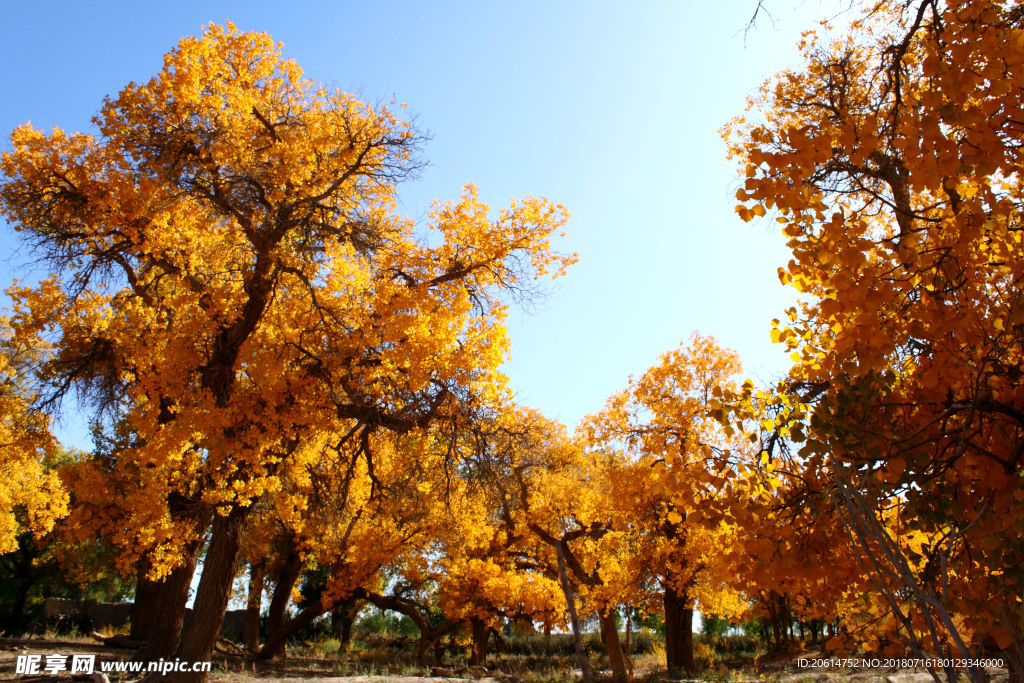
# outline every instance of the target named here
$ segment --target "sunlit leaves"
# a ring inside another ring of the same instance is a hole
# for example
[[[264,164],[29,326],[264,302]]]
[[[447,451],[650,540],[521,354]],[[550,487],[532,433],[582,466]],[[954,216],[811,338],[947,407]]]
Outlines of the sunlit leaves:
[[[417,170],[419,137],[400,113],[303,78],[301,71],[266,34],[241,32],[229,24],[180,41],[156,76],[106,99],[95,121],[99,136],[18,127],[1,162],[0,211],[60,276],[14,292],[17,334],[39,333],[52,342],[54,351],[38,368],[54,396],[75,389],[105,425],[117,449],[75,469],[82,490],[71,528],[110,534],[128,567],[139,553],[150,553],[155,575],[174,564],[183,539],[202,535],[199,511],[250,510],[265,501],[298,531],[316,458],[371,458],[377,433],[412,434],[504,398],[508,390],[498,368],[509,352],[503,321],[506,300],[531,296],[539,275],[559,275],[576,259],[551,249],[568,218],[565,208],[539,197],[516,200],[494,213],[468,185],[461,200],[434,208],[429,225],[440,237],[420,242],[414,222],[396,214],[396,184]],[[375,471],[354,469],[350,475],[352,501],[358,498],[354,482],[374,479]],[[306,519],[331,539],[328,519]],[[422,455],[407,443],[404,459]],[[411,488],[413,498],[437,493]]]
[[[617,454],[619,461],[615,466],[615,493],[612,504],[624,528],[637,539],[630,549],[630,565],[635,576],[655,576],[665,590],[678,590],[720,614],[738,614],[742,609],[734,582],[735,559],[722,549],[736,545],[736,519],[743,516],[758,472],[749,466],[750,443],[724,421],[726,397],[741,391],[734,381],[741,368],[738,356],[712,339],[695,333],[675,350],[663,354],[661,360],[640,377],[630,379],[628,388],[609,398],[603,411],[585,418],[579,430],[592,448]]]
[[[0,480],[0,554],[16,550],[19,535],[27,531],[38,538],[52,529],[55,522],[67,512],[67,493],[56,471],[57,444],[50,431],[47,416],[35,410],[30,369],[44,351],[36,337],[34,346],[31,338],[14,336],[6,319],[0,318]]]
[[[1011,498],[1020,485],[1022,337],[1010,316],[1019,309],[1024,266],[1020,221],[1024,198],[1020,175],[1024,69],[1017,8],[982,0],[968,3],[878,3],[843,35],[808,35],[802,45],[805,66],[767,82],[745,120],[736,120],[724,131],[744,178],[738,211],[745,220],[774,209],[794,258],[780,272],[780,280],[804,294],[788,325],[774,324],[770,339],[788,348],[795,366],[773,400],[809,403],[805,420],[783,410],[774,420],[778,434],[792,419],[803,423],[810,438],[799,454],[829,465],[855,489],[869,490],[877,542],[884,538],[889,500],[905,499],[904,524],[947,540],[923,554],[945,561],[942,581],[964,580],[963,591],[943,603],[987,630],[1002,608],[1019,615],[1019,607],[1003,600],[1024,588],[1019,553],[989,550],[993,540],[1018,538]],[[940,579],[911,562],[905,591],[919,584],[934,591]]]

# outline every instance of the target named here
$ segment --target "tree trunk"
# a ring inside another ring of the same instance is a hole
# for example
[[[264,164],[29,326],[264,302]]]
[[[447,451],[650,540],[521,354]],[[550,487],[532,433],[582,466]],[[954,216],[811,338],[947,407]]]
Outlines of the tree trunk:
[[[487,645],[489,630],[485,622],[479,619],[471,619],[472,643],[472,653],[469,662],[470,666],[485,666],[487,651]]]
[[[287,554],[274,590],[268,612],[268,622],[267,629],[268,635],[280,630],[284,627],[286,611],[295,585],[301,573],[302,563],[295,542],[294,535],[287,540]]]
[[[131,640],[146,641],[146,647],[135,656],[138,661],[154,661],[171,658],[179,647],[191,584],[204,543],[205,534],[210,522],[211,513],[207,507],[195,500],[173,493],[167,499],[168,511],[172,520],[187,527],[192,525],[193,539],[181,545],[182,563],[159,581],[151,581],[145,577],[152,568],[150,557],[144,555],[137,564],[137,577],[136,598],[131,617]]]
[[[421,666],[427,666],[427,661],[428,653],[435,640],[425,631],[421,631],[420,637],[417,642],[417,650],[416,655],[418,664]],[[439,660],[435,663],[440,667],[441,663]]]
[[[28,594],[33,584],[23,581],[19,581],[14,604],[11,613],[11,617],[18,628],[22,628],[26,624],[27,620],[25,613],[25,606],[26,608]]]
[[[231,594],[242,535],[249,508],[235,507],[228,515],[215,517],[212,527],[212,534],[194,604],[192,617],[181,637],[181,641],[176,656],[184,662],[210,662]],[[208,679],[208,672],[175,672],[165,678],[178,683],[205,683]]]
[[[332,635],[339,640],[338,652],[347,652],[350,645],[352,628],[355,617],[358,611],[358,601],[351,598],[339,602],[334,608],[332,612]]]
[[[26,533],[19,540],[19,548],[10,557],[11,566],[14,571],[17,586],[14,604],[11,614],[13,621],[12,625],[19,629],[23,628],[28,625],[29,620],[25,612],[29,593],[39,576],[39,569],[33,565],[33,561],[40,553],[32,551],[35,547],[34,542]]]
[[[352,628],[354,621],[354,614],[347,612],[342,621],[341,633],[339,640],[339,652],[347,652],[349,649],[351,644]]]
[[[627,608],[626,613],[625,635],[624,640],[625,649],[624,653],[628,660],[631,655],[631,608]]]
[[[149,640],[159,583],[148,580],[146,576],[150,568],[147,552],[136,564],[136,585],[130,621],[130,632],[129,637],[133,640],[143,642]]]
[[[693,656],[693,635],[692,631],[693,605],[689,595],[685,590],[681,592],[674,588],[666,582],[664,598],[667,667],[670,672],[684,670],[690,675],[695,674],[695,668]]]
[[[264,584],[264,567],[260,564],[251,563],[250,572],[243,638],[246,649],[250,652],[256,652],[259,648],[259,624]]]
[[[184,563],[173,570],[161,581],[151,581],[145,578],[145,572],[140,570],[136,592],[137,599],[132,611],[131,640],[146,641],[146,646],[138,657],[143,661],[156,661],[171,658],[179,647],[191,583],[202,548],[206,522],[204,518],[196,539],[184,545]],[[145,562],[145,571],[149,571],[149,563]]]
[[[322,598],[312,604],[280,628],[269,632],[267,640],[257,656],[259,660],[271,660],[282,648],[286,639],[327,611]]]
[[[777,651],[782,649],[785,636],[784,603],[782,597],[772,589],[765,598],[771,625],[772,635],[774,642],[774,649]]]
[[[574,596],[571,585],[568,579],[565,562],[563,541],[558,541],[555,545],[560,583],[566,602],[573,634],[574,648],[583,683],[592,683],[592,678],[588,660],[583,645],[580,625],[576,609]]]
[[[614,676],[621,681],[626,681],[628,677],[623,654],[620,643],[613,610],[609,608],[598,612],[601,633],[609,663]]]

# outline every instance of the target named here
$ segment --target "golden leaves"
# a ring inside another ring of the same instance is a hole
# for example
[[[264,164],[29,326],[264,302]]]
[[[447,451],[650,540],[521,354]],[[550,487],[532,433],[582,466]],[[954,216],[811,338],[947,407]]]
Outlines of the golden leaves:
[[[734,542],[737,520],[749,494],[747,477],[755,474],[741,463],[750,456],[750,446],[725,420],[726,405],[733,395],[754,388],[750,382],[738,388],[734,379],[740,368],[738,356],[709,337],[695,333],[638,378],[631,378],[627,388],[609,398],[603,411],[586,417],[576,431],[597,453],[607,453],[614,468],[613,493],[608,503],[614,526],[625,534],[616,547],[621,571],[611,584],[628,586],[643,583],[639,577],[656,576],[663,584],[682,585],[692,580],[695,587],[691,593],[704,604],[714,604],[725,613],[738,613],[744,609],[733,588],[734,556],[720,551]],[[634,603],[640,596],[617,598]],[[603,595],[613,592],[605,587]]]
[[[118,517],[123,528],[110,536],[126,553],[153,552],[157,574],[175,561],[174,534],[199,533],[168,503],[177,496],[221,512],[271,501],[294,528],[313,523],[305,498],[313,484],[301,466],[332,453],[323,439],[336,438],[333,458],[349,452],[337,443],[369,426],[402,435],[503,399],[509,390],[499,367],[508,354],[504,299],[530,295],[541,275],[559,276],[576,258],[553,251],[553,239],[569,219],[564,207],[539,197],[514,200],[494,218],[469,185],[460,201],[437,207],[430,220],[443,238],[430,245],[416,241],[413,221],[396,215],[396,184],[419,166],[412,126],[385,106],[376,107],[308,80],[266,34],[241,32],[229,24],[180,41],[155,77],[106,99],[96,120],[100,137],[18,128],[0,162],[0,210],[64,275],[18,291],[15,336],[51,335],[56,348],[40,365],[54,392],[77,386],[117,414],[117,453],[108,469],[97,459],[77,472],[97,493],[75,523],[99,531]],[[93,508],[111,487],[126,490],[102,512]],[[441,486],[402,488],[411,499],[430,497]],[[406,458],[426,457],[407,441]]]
[[[882,2],[841,36],[807,36],[802,46],[806,64],[767,83],[753,113],[722,130],[744,180],[737,211],[745,221],[773,203],[793,257],[778,278],[805,295],[801,318],[786,326],[773,322],[771,341],[786,344],[794,364],[789,379],[778,387],[780,407],[786,394],[812,396],[804,424],[808,441],[799,454],[855,475],[864,462],[864,485],[872,487],[871,509],[880,517],[890,497],[906,498],[910,523],[940,536],[946,529],[970,527],[963,544],[978,551],[950,554],[950,577],[968,577],[958,608],[983,624],[1001,595],[1017,590],[988,577],[1005,575],[1021,554],[986,551],[992,538],[1007,538],[1006,511],[982,510],[1020,488],[1019,465],[1009,454],[1019,452],[1019,420],[1000,410],[1020,411],[1022,398],[1013,386],[1024,356],[1018,331],[1007,313],[1016,309],[1024,263],[1019,241],[1003,229],[1020,233],[1024,191],[1020,178],[1004,176],[1022,163],[1019,117],[1024,108],[1024,66],[1016,19],[1007,7],[986,1],[949,4],[916,24],[908,7]],[[794,414],[783,408],[773,419],[761,418],[763,428],[784,439]],[[958,501],[943,507],[934,502],[941,498]],[[830,475],[805,473],[810,480]]]
[[[19,535],[28,531],[37,539],[51,530],[57,520],[67,513],[68,495],[56,471],[59,447],[49,430],[49,421],[46,415],[34,409],[35,396],[31,388],[29,373],[32,366],[44,352],[45,346],[37,337],[13,333],[6,318],[0,318],[0,445],[0,476],[0,555],[17,549]]]

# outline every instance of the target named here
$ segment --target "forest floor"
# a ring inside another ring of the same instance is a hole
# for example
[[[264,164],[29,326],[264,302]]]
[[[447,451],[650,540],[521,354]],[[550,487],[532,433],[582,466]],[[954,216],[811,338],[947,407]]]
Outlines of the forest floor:
[[[319,683],[451,683],[455,680],[478,680],[482,683],[567,683],[578,677],[579,671],[556,674],[519,670],[499,664],[496,669],[484,671],[478,668],[399,667],[400,671],[386,672],[382,669],[354,671],[352,662],[340,659],[291,658],[285,661],[255,663],[250,659],[234,655],[216,655],[210,678],[213,683],[301,683],[301,679],[317,679]],[[797,655],[778,655],[722,662],[689,680],[702,683],[828,683],[832,681],[851,681],[895,683],[927,683],[933,680],[925,669],[831,668],[809,667],[806,660],[827,658],[819,653],[805,653]],[[72,655],[95,655],[95,671],[130,661],[134,651],[108,647],[85,638],[60,639],[35,637],[20,639],[0,639],[0,680],[15,680],[24,683],[70,683],[74,681],[88,681],[88,677],[63,671],[46,671],[47,656],[67,656],[69,669]],[[679,679],[669,679],[663,669],[636,670],[634,679],[643,683],[668,683]],[[18,656],[40,656],[40,672],[33,674],[17,673]],[[139,679],[143,674],[109,671],[107,675],[110,683],[122,683]],[[1006,669],[988,669],[994,683],[1007,680]],[[594,672],[597,683],[610,683],[612,679],[607,671]]]

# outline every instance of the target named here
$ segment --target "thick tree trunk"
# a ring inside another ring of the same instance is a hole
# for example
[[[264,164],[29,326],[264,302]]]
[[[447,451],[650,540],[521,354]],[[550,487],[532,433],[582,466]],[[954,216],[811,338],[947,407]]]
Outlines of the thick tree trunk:
[[[555,544],[560,583],[566,602],[573,634],[574,648],[583,683],[592,683],[592,678],[588,660],[583,645],[580,625],[576,609],[572,587],[568,579],[565,561],[565,553],[562,540]]]
[[[171,658],[179,647],[191,584],[204,543],[204,537],[210,522],[211,513],[207,507],[196,500],[172,493],[167,502],[171,518],[183,526],[193,526],[193,540],[182,544],[181,551],[182,563],[159,581],[151,581],[145,577],[152,567],[150,558],[145,556],[136,564],[138,575],[136,598],[131,617],[132,627],[130,635],[131,640],[146,641],[146,647],[135,656],[140,661],[154,661]]]
[[[142,642],[149,640],[158,589],[156,582],[149,581],[146,577],[150,567],[147,552],[136,564],[136,585],[130,622],[131,627],[129,637],[133,640]]]
[[[212,527],[212,535],[196,596],[192,616],[182,636],[176,656],[186,663],[207,662],[212,656],[230,597],[243,531],[249,508],[235,507],[228,515],[215,517]],[[179,683],[206,683],[209,673],[181,672],[169,674],[165,679]]]
[[[487,645],[489,630],[485,622],[478,619],[471,619],[472,643],[472,653],[469,662],[470,666],[485,666],[487,651]]]
[[[427,655],[431,641],[421,632],[421,637],[417,640],[416,651],[416,660],[419,666],[427,666]]]
[[[350,613],[347,613],[343,618],[341,626],[341,632],[339,640],[339,652],[347,652],[351,645],[351,638],[354,619],[354,615]]]
[[[598,612],[601,634],[607,656],[609,660],[609,664],[614,676],[621,681],[626,681],[628,677],[614,616],[614,612],[610,609]]]
[[[146,647],[138,656],[143,661],[154,661],[171,658],[179,647],[186,611],[190,586],[202,548],[202,538],[205,527],[205,518],[197,539],[184,545],[184,563],[173,570],[161,581],[156,582],[146,579],[143,571],[138,575],[137,599],[132,611],[131,640],[146,641]],[[145,571],[150,569],[147,561]]]
[[[355,617],[358,611],[358,601],[350,598],[342,601],[335,606],[332,612],[332,635],[339,640],[338,652],[347,652],[350,645],[352,628]]]
[[[243,638],[246,649],[250,652],[256,652],[259,648],[259,624],[264,584],[264,567],[260,564],[250,564],[250,571],[247,602],[243,633]]]
[[[438,641],[440,636],[430,631],[421,630],[421,634],[417,642],[417,648],[416,655],[417,661],[420,666],[426,666],[428,662],[428,655],[431,649]],[[443,666],[443,661],[441,655],[436,647],[434,648],[435,664],[438,666]]]
[[[20,629],[27,621],[25,610],[27,602],[27,596],[33,584],[21,580],[18,584],[15,600],[11,613],[13,621]]]
[[[11,613],[13,624],[16,628],[23,628],[28,625],[28,618],[25,612],[29,592],[39,577],[39,569],[33,565],[33,561],[39,554],[30,550],[35,547],[32,540],[24,541],[19,539],[19,548],[12,555],[10,559],[11,565],[14,571],[16,587],[15,598]]]
[[[787,600],[785,596],[772,591],[767,596],[767,604],[772,627],[772,633],[775,643],[775,650],[782,650],[785,640],[792,640],[792,622]]]
[[[692,631],[693,603],[686,591],[680,591],[674,588],[666,582],[664,599],[667,667],[669,671],[675,671],[684,670],[691,675],[695,673],[695,668],[693,656],[693,635]]]

